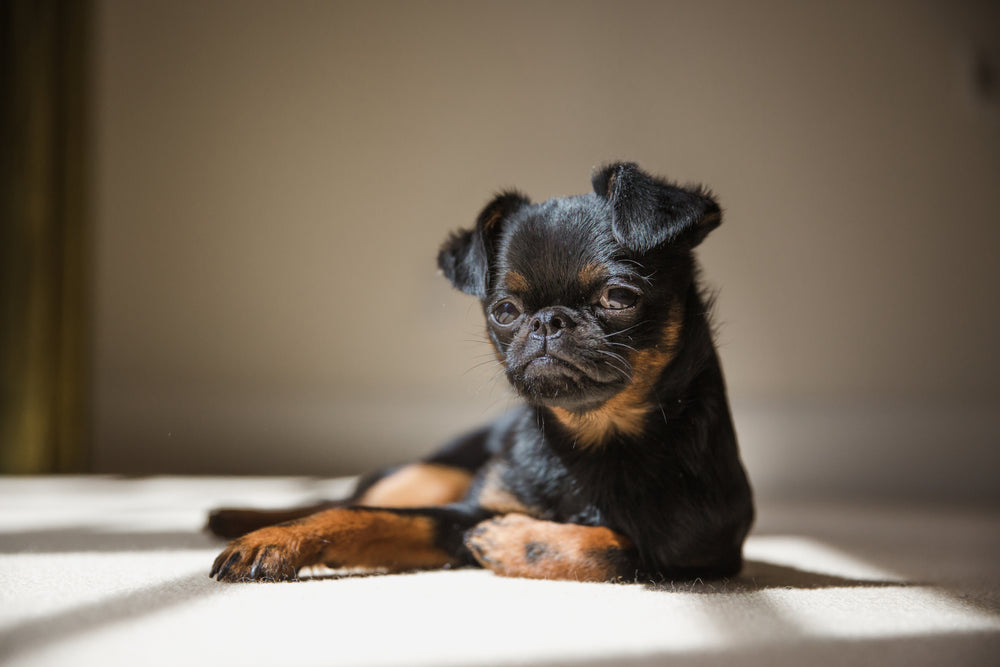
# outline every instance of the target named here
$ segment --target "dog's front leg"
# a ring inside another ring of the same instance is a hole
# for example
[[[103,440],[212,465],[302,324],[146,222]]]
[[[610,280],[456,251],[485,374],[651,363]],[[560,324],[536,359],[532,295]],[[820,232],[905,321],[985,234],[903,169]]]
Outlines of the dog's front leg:
[[[627,538],[605,527],[560,523],[536,519],[520,514],[509,514],[483,521],[468,532],[464,543],[483,567],[503,576],[581,581],[615,581],[634,578],[636,574],[635,558],[631,543]]]
[[[468,554],[461,542],[461,535],[483,517],[474,513],[444,507],[407,509],[354,507],[329,509],[304,518],[251,532],[231,542],[215,561],[210,576],[226,582],[251,581],[281,581],[295,579],[301,568],[321,564],[336,567],[357,567],[395,571],[436,568],[468,562]]]

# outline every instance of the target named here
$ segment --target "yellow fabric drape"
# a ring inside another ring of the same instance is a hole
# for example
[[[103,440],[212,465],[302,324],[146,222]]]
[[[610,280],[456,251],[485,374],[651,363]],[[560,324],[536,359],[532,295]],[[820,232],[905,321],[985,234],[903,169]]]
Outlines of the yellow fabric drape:
[[[88,2],[50,0],[6,0],[0,3],[0,383],[0,473],[79,472],[87,469],[90,429],[88,393],[88,236],[85,164],[87,74],[89,65],[87,46],[90,13]]]

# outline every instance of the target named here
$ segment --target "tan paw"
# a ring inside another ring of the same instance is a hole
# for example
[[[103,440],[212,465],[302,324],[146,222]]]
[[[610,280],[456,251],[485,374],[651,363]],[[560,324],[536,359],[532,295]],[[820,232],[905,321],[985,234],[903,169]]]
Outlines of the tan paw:
[[[293,536],[281,527],[270,527],[255,531],[233,541],[227,547],[215,560],[210,575],[221,582],[282,581],[295,580],[302,563]]]
[[[612,581],[620,578],[625,568],[625,550],[629,546],[626,539],[607,528],[576,525],[537,520],[521,514],[509,514],[481,522],[466,534],[465,543],[479,563],[485,568],[504,576],[585,581]]]

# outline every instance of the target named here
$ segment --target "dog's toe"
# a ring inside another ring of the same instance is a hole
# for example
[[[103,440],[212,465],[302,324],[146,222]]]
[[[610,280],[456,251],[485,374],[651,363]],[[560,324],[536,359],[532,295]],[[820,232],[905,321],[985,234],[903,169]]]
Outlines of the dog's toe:
[[[255,538],[256,532],[233,541],[215,560],[209,576],[221,582],[276,581],[287,581],[296,579],[299,568],[296,562],[294,550],[285,545],[260,539],[263,535]]]

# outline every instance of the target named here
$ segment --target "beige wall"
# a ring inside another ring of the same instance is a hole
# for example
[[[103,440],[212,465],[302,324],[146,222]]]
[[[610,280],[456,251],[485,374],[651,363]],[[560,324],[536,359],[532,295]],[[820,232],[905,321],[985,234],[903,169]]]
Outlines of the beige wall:
[[[959,467],[990,489],[980,467],[997,464],[994,410],[1000,396],[1000,261],[1000,109],[971,91],[971,54],[978,45],[998,54],[1000,11],[984,2],[739,2],[401,3],[134,1],[99,2],[96,62],[96,138],[98,466],[109,471],[342,473],[427,451],[437,440],[502,409],[507,393],[487,360],[477,308],[470,298],[451,292],[433,265],[437,246],[449,230],[469,223],[495,189],[516,185],[537,199],[586,191],[592,165],[624,157],[673,179],[711,184],[725,206],[725,222],[701,249],[706,278],[719,289],[719,337],[749,466],[762,491],[789,492],[812,486],[838,490],[962,491]],[[917,468],[898,471],[899,456],[916,456]]]

